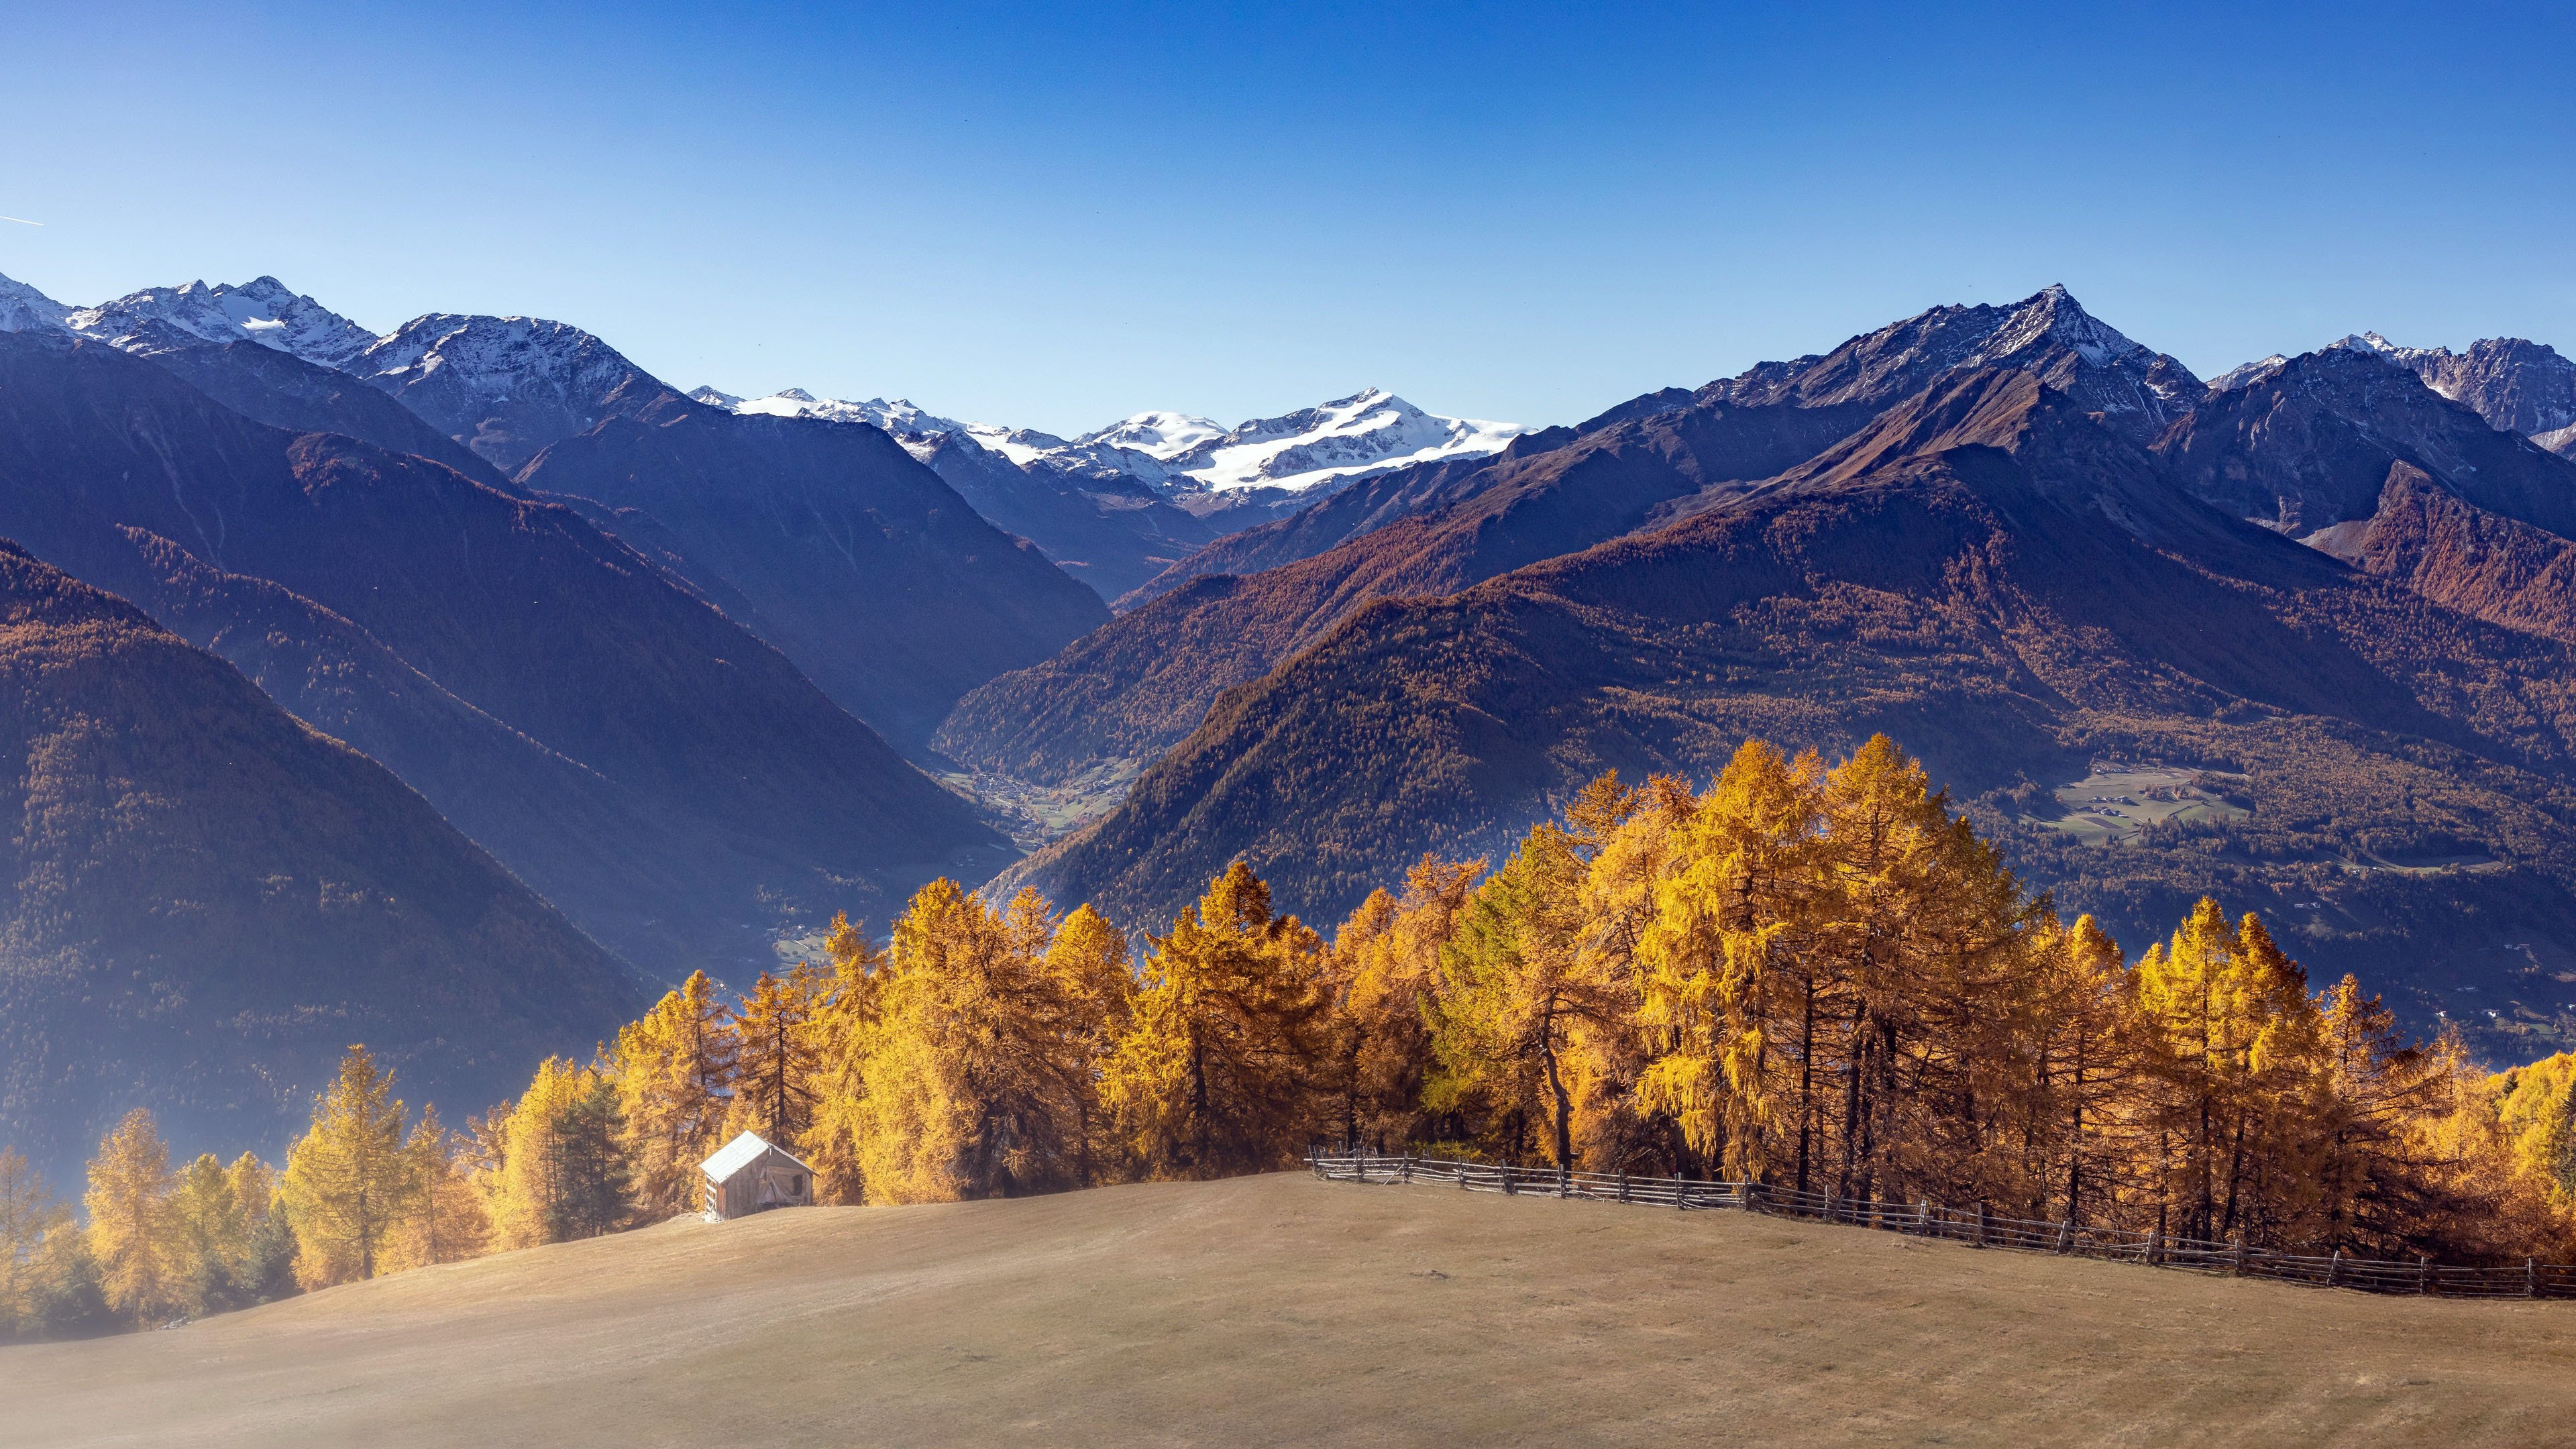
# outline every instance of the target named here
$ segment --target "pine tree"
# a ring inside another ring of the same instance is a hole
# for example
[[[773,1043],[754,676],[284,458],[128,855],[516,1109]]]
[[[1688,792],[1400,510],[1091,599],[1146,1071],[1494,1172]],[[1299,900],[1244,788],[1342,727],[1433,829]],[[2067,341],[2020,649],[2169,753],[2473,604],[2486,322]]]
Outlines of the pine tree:
[[[1339,1103],[1333,1126],[1344,1140],[1386,1148],[1411,1142],[1433,1129],[1424,1105],[1424,1090],[1434,1065],[1429,1022],[1435,1011],[1442,949],[1454,938],[1457,919],[1486,862],[1447,862],[1427,854],[1409,871],[1403,896],[1374,891],[1336,935],[1331,956],[1331,978],[1337,1001],[1332,1086]]]
[[[227,1176],[231,1197],[246,1219],[246,1247],[240,1286],[246,1302],[259,1303],[286,1297],[296,1291],[293,1269],[297,1246],[286,1214],[278,1202],[278,1175],[254,1154],[245,1152],[228,1167]]]
[[[1469,894],[1445,950],[1432,1011],[1432,1050],[1439,1066],[1426,1087],[1426,1101],[1437,1111],[1475,1102],[1497,1130],[1487,1133],[1495,1148],[1515,1156],[1531,1141],[1555,1164],[1575,1166],[1573,1124],[1579,1093],[1603,1038],[1620,1030],[1633,1003],[1597,957],[1583,950],[1582,890],[1587,865],[1574,834],[1549,822],[1533,829],[1510,859]]]
[[[70,1221],[68,1209],[58,1202],[25,1157],[13,1148],[0,1147],[0,1338],[31,1336],[42,1328],[40,1305],[43,1295],[41,1255],[47,1235]]]
[[[845,914],[836,914],[824,944],[834,972],[808,1027],[817,1057],[817,1096],[810,1125],[800,1139],[805,1161],[814,1169],[816,1201],[848,1205],[863,1201],[867,1192],[860,1151],[865,1134],[865,1066],[879,1015],[879,997],[885,982],[887,958]]]
[[[237,1199],[231,1175],[213,1154],[202,1154],[178,1174],[171,1200],[174,1234],[189,1287],[189,1307],[192,1312],[217,1311],[251,1303],[252,1219],[244,1204]]]
[[[2074,1223],[2101,1218],[2127,1179],[2136,1150],[2133,1114],[2125,1110],[2144,1080],[2137,1020],[2136,982],[2117,945],[2086,915],[2068,929],[2057,930],[2052,922],[2037,945],[2039,1014],[2031,1035],[2034,1097],[2030,1110],[2030,1174],[2037,1186],[2041,1214]]]
[[[720,1146],[737,1068],[737,1043],[730,1014],[704,972],[696,972],[640,1019],[622,1029],[609,1055],[610,1073],[616,1084],[638,1211],[656,1220],[697,1207],[701,1162]]]
[[[296,1244],[295,1277],[306,1289],[375,1277],[391,1231],[412,1210],[418,1186],[414,1160],[403,1151],[404,1104],[391,1096],[392,1075],[380,1074],[364,1046],[354,1045],[345,1054],[336,1083],[318,1099],[309,1132],[291,1149],[279,1188]]]
[[[416,1186],[411,1211],[398,1223],[387,1245],[387,1266],[391,1272],[473,1258],[489,1249],[490,1218],[473,1177],[471,1156],[464,1143],[442,1126],[434,1107],[425,1107],[405,1146]]]
[[[823,1089],[824,1045],[818,1038],[830,987],[809,963],[800,963],[782,977],[763,972],[735,1012],[737,1038],[734,1092],[722,1133],[727,1140],[745,1130],[756,1132],[774,1145],[793,1151],[811,1127]]]
[[[1641,1080],[1643,1097],[1675,1120],[1687,1146],[1737,1179],[1771,1181],[1784,1170],[1803,1186],[1812,1164],[1815,1096],[1820,1084],[1814,1069],[1815,1026],[1830,987],[1809,944],[1817,933],[1824,874],[1823,764],[1811,751],[1790,759],[1761,741],[1746,742],[1695,807],[1672,818],[1670,857],[1657,883],[1654,912],[1639,935],[1641,1025],[1658,1036],[1662,1049]]]
[[[501,1162],[489,1200],[493,1229],[504,1247],[524,1247],[598,1235],[620,1225],[628,1215],[629,1176],[620,1140],[616,1085],[602,1072],[559,1057],[545,1060],[527,1090],[498,1122]]]
[[[1088,1187],[1112,1167],[1118,1155],[1098,1086],[1101,1064],[1132,1025],[1137,986],[1127,938],[1087,904],[1062,918],[1046,950],[1045,965],[1065,1014],[1059,1032],[1067,1093],[1076,1114],[1074,1185]]]
[[[1170,934],[1156,938],[1130,1028],[1104,1067],[1101,1093],[1142,1173],[1154,1179],[1205,1178],[1284,1165],[1294,1160],[1318,1118],[1315,1083],[1329,1011],[1321,940],[1294,917],[1272,915],[1267,887],[1239,861],[1213,882],[1201,900],[1175,918]]]
[[[89,1167],[84,1205],[89,1219],[88,1250],[97,1263],[105,1307],[141,1327],[187,1308],[191,1287],[170,1201],[173,1179],[166,1148],[147,1109],[135,1108],[103,1140]]]

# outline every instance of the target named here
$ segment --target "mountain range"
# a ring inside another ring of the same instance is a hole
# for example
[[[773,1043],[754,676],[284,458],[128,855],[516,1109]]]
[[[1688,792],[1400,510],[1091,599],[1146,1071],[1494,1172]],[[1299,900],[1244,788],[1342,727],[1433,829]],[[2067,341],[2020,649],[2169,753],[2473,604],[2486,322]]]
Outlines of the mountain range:
[[[1249,858],[1289,906],[1331,920],[1426,850],[1488,858],[1600,768],[1706,776],[1747,733],[1838,751],[1883,728],[1920,753],[2033,879],[2140,949],[2198,893],[2276,914],[2303,950],[2392,986],[2414,1020],[2466,1020],[2489,1040],[2576,1032],[2576,921],[2565,543],[2576,531],[2576,468],[2511,429],[2557,354],[2482,344],[2468,356],[2522,360],[2451,398],[2404,357],[2335,346],[2201,386],[2178,362],[2128,342],[2053,288],[2008,308],[1938,308],[1819,355],[1643,397],[1577,427],[1533,433],[1473,468],[1441,463],[1361,481],[1292,519],[1235,534],[1156,583],[1159,594],[1052,660],[969,693],[935,740],[945,752],[1039,788],[1091,788],[1096,819],[1003,877],[1131,919],[1160,920],[1226,859]],[[2077,809],[2088,791],[2152,789],[2208,802],[2143,830]]]
[[[1253,419],[1228,428],[1204,417],[1165,411],[1143,412],[1070,440],[1033,430],[959,421],[926,413],[908,400],[824,400],[798,388],[749,400],[702,387],[691,398],[740,413],[867,423],[889,433],[1001,525],[1017,530],[1113,603],[1225,533],[1269,518],[1293,515],[1354,480],[1435,461],[1482,457],[1498,451],[1527,429],[1514,425],[1432,415],[1377,387],[1278,417]]]
[[[2487,338],[2456,354],[2362,335],[2201,380],[2050,288],[2010,305],[1939,306],[1815,354],[1641,395],[1582,422],[1534,429],[1435,416],[1377,389],[1239,426],[1151,411],[1074,438],[937,417],[907,402],[677,392],[580,327],[533,318],[431,314],[379,335],[269,279],[148,290],[81,308],[0,278],[0,578],[16,609],[23,826],[0,963],[0,1129],[59,1155],[133,1102],[164,1104],[201,1138],[268,1130],[355,1032],[456,1108],[693,968],[736,979],[797,952],[835,909],[878,923],[933,874],[1094,902],[1130,928],[1153,929],[1231,859],[1252,860],[1285,908],[1331,921],[1426,851],[1491,858],[1600,769],[1707,776],[1747,733],[1836,752],[1883,728],[1920,755],[2029,880],[2139,949],[2202,892],[2271,915],[2302,956],[2386,985],[2419,1024],[2450,1018],[2500,1058],[2576,1033],[2576,559],[2576,369],[2540,343]]]

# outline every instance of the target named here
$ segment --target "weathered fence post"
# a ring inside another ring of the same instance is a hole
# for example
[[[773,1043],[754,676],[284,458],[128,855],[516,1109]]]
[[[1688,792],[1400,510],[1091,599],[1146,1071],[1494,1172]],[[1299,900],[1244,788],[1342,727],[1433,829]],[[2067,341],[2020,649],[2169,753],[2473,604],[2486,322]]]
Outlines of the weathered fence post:
[[[1618,1176],[1618,1201],[1625,1203],[1630,1201],[1629,1175],[1622,1171]]]
[[[1977,1226],[1975,1246],[1981,1249],[1988,1245],[1990,1222],[1990,1213],[1988,1204],[1980,1200],[1977,1206]]]
[[[2233,1268],[2233,1275],[2240,1278],[2244,1276],[2247,1264],[2249,1247],[2248,1241],[2241,1233],[2235,1245]]]
[[[2526,1257],[2526,1296],[2535,1299],[2541,1297],[2540,1279],[2536,1257]]]
[[[1917,1236],[1935,1236],[1931,1213],[1931,1206],[1927,1200],[1918,1200],[1916,1208],[1916,1222]]]
[[[1508,1163],[1498,1166],[1497,1170],[1500,1176],[1503,1193],[1508,1196],[1516,1196],[1516,1188],[1513,1178],[1513,1169]]]
[[[1571,1178],[1570,1165],[1560,1162],[1559,1171],[1558,1196],[1562,1199],[1570,1197],[1571,1193]]]
[[[2071,1220],[2061,1220],[2056,1242],[2055,1251],[2062,1255],[2072,1251],[2072,1225]]]
[[[1401,1165],[1401,1181],[1407,1185],[1411,1184],[1414,1160],[1410,1153],[1403,1157]]]
[[[2430,1295],[2433,1291],[2432,1261],[2429,1254],[2419,1254],[2418,1275],[2418,1294]]]
[[[2160,1264],[2162,1260],[2162,1235],[2160,1229],[2151,1229],[2143,1250],[2142,1261],[2151,1265]]]
[[[2339,1247],[2332,1251],[2330,1256],[2326,1281],[2326,1286],[2331,1288],[2339,1285],[2343,1261],[2343,1252]]]
[[[1684,1189],[1684,1182],[1683,1175],[1677,1170],[1673,1178],[1676,1210],[1686,1210],[1687,1204]]]
[[[1456,1164],[1456,1179],[1461,1190],[1470,1190],[1470,1165],[1462,1160]]]

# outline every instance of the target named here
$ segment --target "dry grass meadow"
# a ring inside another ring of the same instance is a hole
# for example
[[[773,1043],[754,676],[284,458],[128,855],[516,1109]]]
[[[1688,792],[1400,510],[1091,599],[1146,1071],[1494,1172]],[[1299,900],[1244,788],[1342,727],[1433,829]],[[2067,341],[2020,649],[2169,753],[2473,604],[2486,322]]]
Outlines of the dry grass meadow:
[[[1020,1201],[782,1212],[720,1226],[691,1221],[357,1284],[164,1332],[0,1350],[0,1443],[11,1445],[1035,1445],[1724,1444],[1763,1445],[2566,1445],[2576,1442],[2576,1304],[2390,1299],[1999,1251],[1733,1214],[1346,1184],[1282,1175],[1209,1184],[1131,1186]]]

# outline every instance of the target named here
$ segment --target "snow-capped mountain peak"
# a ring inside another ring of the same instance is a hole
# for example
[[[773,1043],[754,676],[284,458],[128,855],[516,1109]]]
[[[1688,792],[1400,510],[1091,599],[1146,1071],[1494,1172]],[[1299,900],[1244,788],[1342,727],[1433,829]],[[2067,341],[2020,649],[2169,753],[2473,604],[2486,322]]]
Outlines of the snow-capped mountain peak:
[[[33,287],[0,274],[0,332],[45,331],[61,328],[72,309],[51,299]]]
[[[2576,424],[2576,364],[2547,345],[2520,338],[2488,338],[2476,340],[2462,353],[2445,347],[2423,348],[2397,345],[2373,330],[2339,339],[2328,348],[2372,354],[2416,373],[2435,392],[2472,408],[2498,429],[2532,435],[2554,432]]]
[[[1170,411],[1141,412],[1110,426],[1072,440],[1076,444],[1128,449],[1159,460],[1170,460],[1226,435],[1227,430],[1212,419]]]
[[[2278,352],[2264,358],[2243,364],[2211,379],[2208,384],[2210,391],[2216,393],[2231,391],[2258,383],[2278,373],[2291,359]]]
[[[1173,495],[1266,487],[1295,492],[1432,458],[1496,452],[1527,428],[1520,425],[1433,415],[1378,387],[1282,416],[1249,420],[1229,429],[1201,416],[1167,410],[1143,412],[1070,440],[1037,431],[939,417],[903,400],[824,401],[798,388],[748,401],[706,386],[690,396],[743,413],[770,413],[866,422],[891,432],[920,456],[935,448],[939,436],[960,436],[1020,466],[1044,466],[1086,477],[1132,477]]]
[[[417,413],[505,470],[518,468],[545,445],[595,426],[611,400],[634,385],[662,386],[596,336],[568,324],[533,317],[428,314],[373,342],[344,368],[404,402]]]
[[[146,353],[248,340],[326,367],[343,368],[378,339],[366,329],[269,277],[263,276],[245,284],[207,284],[200,279],[178,287],[148,289],[69,314],[64,323],[72,330],[130,351]]]
[[[2094,368],[2105,366],[2113,359],[2144,351],[2143,347],[2084,310],[2062,284],[2051,284],[2016,310],[1980,350],[1991,359],[2010,356],[2045,340],[2069,347]]]
[[[1380,388],[1374,388],[1278,417],[1252,420],[1161,458],[1166,467],[1215,492],[1261,486],[1297,491],[1439,457],[1497,452],[1526,428],[1521,425],[1435,416]]]
[[[877,398],[860,401],[821,398],[801,388],[790,388],[764,397],[744,398],[726,394],[712,387],[701,387],[688,395],[695,400],[742,414],[821,418],[832,421],[867,423],[893,433],[942,433],[966,431],[971,425],[927,413],[907,400]]]

